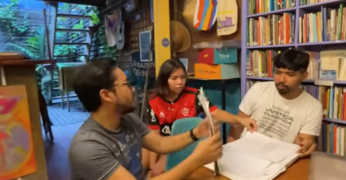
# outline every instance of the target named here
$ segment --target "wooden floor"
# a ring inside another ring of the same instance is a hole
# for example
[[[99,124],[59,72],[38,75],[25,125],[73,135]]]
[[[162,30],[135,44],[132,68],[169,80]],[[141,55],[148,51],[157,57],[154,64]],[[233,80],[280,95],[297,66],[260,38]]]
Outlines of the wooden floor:
[[[68,162],[68,149],[71,141],[73,137],[76,133],[81,125],[86,119],[90,113],[79,111],[75,109],[71,109],[71,112],[67,112],[67,110],[60,107],[49,107],[48,110],[52,121],[54,125],[52,128],[54,136],[54,142],[52,143],[48,141],[47,137],[44,137],[45,141],[45,153],[47,164],[48,174],[49,180],[70,180],[70,174]]]
[[[62,107],[60,104],[56,104],[56,105],[48,107],[48,111],[50,118],[51,122],[53,123],[54,127],[68,125],[78,123],[86,121],[85,120],[89,115],[89,113],[87,112],[83,112],[81,109],[81,108],[80,104],[72,104],[70,108],[70,112],[68,112],[67,108],[62,109]]]

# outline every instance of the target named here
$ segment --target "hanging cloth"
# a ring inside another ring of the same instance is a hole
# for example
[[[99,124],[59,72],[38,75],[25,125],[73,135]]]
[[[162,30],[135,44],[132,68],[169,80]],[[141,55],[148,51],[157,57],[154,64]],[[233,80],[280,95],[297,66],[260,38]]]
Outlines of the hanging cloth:
[[[218,36],[229,35],[234,33],[237,31],[238,15],[238,8],[236,0],[218,0],[218,4],[217,23],[217,34]]]
[[[199,30],[207,31],[211,29],[214,24],[216,20],[217,14],[218,5],[218,1],[216,0],[196,0],[196,5],[194,19],[194,27]]]
[[[111,15],[105,15],[105,30],[106,40],[109,47],[112,47],[116,45],[118,40],[119,32],[118,28],[120,27],[121,23],[121,9],[117,9],[119,10],[115,10]]]

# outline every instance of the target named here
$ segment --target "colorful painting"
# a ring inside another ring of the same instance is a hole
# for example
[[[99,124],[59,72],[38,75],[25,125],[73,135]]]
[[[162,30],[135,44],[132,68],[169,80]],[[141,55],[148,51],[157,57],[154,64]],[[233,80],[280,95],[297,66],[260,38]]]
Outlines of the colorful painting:
[[[6,180],[21,177],[26,175],[31,174],[36,172],[36,165],[35,161],[33,144],[28,104],[28,100],[25,86],[1,86],[0,89],[0,180]]]

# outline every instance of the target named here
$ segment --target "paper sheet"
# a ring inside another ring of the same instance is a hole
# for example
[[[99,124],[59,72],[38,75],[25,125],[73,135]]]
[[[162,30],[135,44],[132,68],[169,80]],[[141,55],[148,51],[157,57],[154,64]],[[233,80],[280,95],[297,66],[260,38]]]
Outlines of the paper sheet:
[[[242,139],[242,141],[235,141],[234,144],[235,147],[255,156],[258,157],[270,160],[274,162],[278,163],[288,157],[293,156],[299,156],[296,152],[300,147],[299,145],[283,142],[282,141],[271,138],[269,138],[262,134],[255,132],[253,133],[247,132]]]
[[[199,94],[197,98],[198,98],[201,105],[204,111],[206,116],[208,119],[211,130],[211,136],[215,134],[215,130],[213,124],[213,119],[211,114],[209,110],[209,102],[205,95],[202,86],[199,91]]]
[[[268,160],[263,159],[252,156],[235,149],[228,144],[224,146],[223,153],[223,157],[218,161],[220,166],[220,173],[225,176],[233,180],[265,180],[274,179],[278,175],[286,170],[284,167],[279,164],[274,163]],[[209,169],[214,170],[213,162],[204,166]]]
[[[214,125],[213,121],[212,116],[209,110],[209,102],[204,93],[202,86],[199,91],[199,95],[197,97],[208,119],[210,128],[210,136],[213,136],[215,133]],[[215,171],[215,175],[219,175],[219,166],[220,168],[218,161],[215,161],[213,164],[213,170]]]
[[[223,152],[223,157],[218,161],[220,166],[220,170],[221,174],[223,174],[227,172],[231,172],[235,175],[239,177],[249,178],[260,175],[272,162],[268,160],[261,159],[247,154],[240,151],[231,146],[224,145]],[[242,166],[242,164],[247,164],[247,166]],[[251,169],[251,171],[247,170]]]
[[[259,133],[253,133],[247,132],[241,139],[227,144],[223,146],[223,156],[218,160],[221,174],[233,180],[271,180],[286,170],[286,166],[290,165],[299,156],[296,152],[299,148],[297,144],[292,144],[273,139]],[[204,166],[214,171],[213,163]]]

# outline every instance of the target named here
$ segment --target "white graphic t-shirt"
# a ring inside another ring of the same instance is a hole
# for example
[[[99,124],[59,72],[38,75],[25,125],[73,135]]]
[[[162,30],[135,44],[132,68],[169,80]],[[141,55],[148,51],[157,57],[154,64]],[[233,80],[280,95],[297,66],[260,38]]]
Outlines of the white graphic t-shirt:
[[[283,98],[278,92],[275,86],[274,82],[258,82],[251,87],[244,97],[239,107],[240,111],[250,116],[256,120],[258,127],[258,132],[273,138],[287,142],[292,143],[294,142],[296,136],[300,133],[319,136],[323,116],[322,105],[319,101],[305,91],[297,98],[290,100]],[[243,135],[246,130],[244,128]]]

